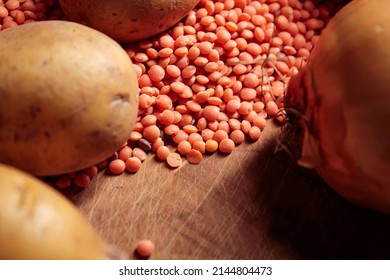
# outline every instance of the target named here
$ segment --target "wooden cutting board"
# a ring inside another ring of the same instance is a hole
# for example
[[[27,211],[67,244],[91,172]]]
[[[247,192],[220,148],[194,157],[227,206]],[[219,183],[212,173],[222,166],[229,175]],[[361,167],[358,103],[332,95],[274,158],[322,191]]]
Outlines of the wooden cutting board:
[[[84,189],[70,188],[64,192],[79,208],[101,235],[110,243],[124,250],[129,254],[130,258],[137,258],[133,253],[137,242],[145,238],[153,240],[157,247],[150,259],[352,259],[390,259],[390,216],[380,214],[356,207],[338,196],[312,171],[298,167],[284,152],[274,153],[275,138],[279,135],[279,128],[270,123],[258,142],[241,144],[229,156],[218,154],[209,155],[198,165],[184,163],[177,169],[171,169],[150,154],[138,173],[111,176],[102,172],[93,180],[91,185]]]

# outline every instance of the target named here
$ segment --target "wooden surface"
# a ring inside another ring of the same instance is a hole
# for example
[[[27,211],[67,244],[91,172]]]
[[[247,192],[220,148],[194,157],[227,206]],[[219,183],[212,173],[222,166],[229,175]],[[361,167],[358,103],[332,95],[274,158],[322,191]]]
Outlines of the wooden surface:
[[[384,215],[355,207],[341,198],[322,182],[314,172],[296,166],[292,160],[284,153],[274,153],[275,139],[278,129],[270,124],[264,132],[262,139],[255,143],[241,145],[229,156],[214,154],[209,156],[199,165],[184,163],[180,168],[173,170],[154,158],[154,153],[146,160],[137,174],[123,174],[119,176],[110,176],[101,172],[86,189],[69,189],[65,192],[86,216],[101,235],[110,243],[126,251],[132,259],[137,257],[132,253],[139,239],[147,238],[153,240],[157,247],[151,259],[369,259],[390,259],[390,216]]]

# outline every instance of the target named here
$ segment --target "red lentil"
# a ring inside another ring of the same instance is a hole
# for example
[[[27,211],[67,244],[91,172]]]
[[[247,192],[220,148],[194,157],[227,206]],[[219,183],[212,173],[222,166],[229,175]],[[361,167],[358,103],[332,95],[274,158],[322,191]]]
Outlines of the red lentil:
[[[229,154],[234,150],[235,146],[235,144],[232,139],[226,138],[219,142],[219,150],[223,153]]]
[[[219,125],[218,123],[218,128],[216,129],[226,131],[228,133],[230,132],[230,128],[228,122],[228,117],[227,120],[220,120]]]
[[[5,2],[5,7],[9,10],[14,10],[18,8],[19,8],[20,4],[21,3],[17,0],[9,0]]]
[[[144,127],[145,126],[155,125],[157,121],[157,117],[154,115],[147,115],[145,116],[141,119],[141,122]]]
[[[265,129],[267,122],[266,124],[266,120],[262,115],[258,115],[258,113],[253,120],[253,122],[252,120],[254,126],[256,126],[262,130]]]
[[[139,241],[136,247],[136,252],[142,257],[146,258],[151,256],[155,249],[155,245],[152,241],[145,239],[140,241]]]
[[[244,88],[240,91],[240,95],[241,99],[248,101],[252,101],[256,96],[257,94],[255,89],[251,88]]]
[[[188,140],[192,146],[195,142],[199,141],[202,141],[203,140],[202,136],[198,133],[196,132],[192,132],[190,135],[189,133]]]
[[[205,142],[205,148],[207,152],[213,153],[217,151],[218,149],[218,142],[212,139],[210,139]]]
[[[274,116],[278,113],[279,109],[277,105],[274,101],[270,101],[266,104],[266,108],[267,112],[270,116]]]
[[[248,134],[251,127],[251,125],[249,121],[245,120],[244,119],[241,123],[241,129],[244,133]]]
[[[228,120],[228,123],[231,129],[234,130],[239,130],[241,125],[240,121],[237,119],[232,118]]]
[[[107,167],[108,163],[108,160],[104,160],[96,164],[96,167],[99,169],[97,170],[101,170]]]
[[[183,126],[183,130],[187,133],[189,134],[197,132],[198,130],[196,126],[192,125],[188,124],[190,125],[187,125]]]
[[[141,94],[140,96],[139,94],[139,107],[143,109],[149,108],[153,103],[152,99],[149,95],[145,94]]]
[[[112,173],[117,175],[123,173],[126,169],[126,164],[123,160],[119,159],[117,159],[112,161],[111,161],[109,165],[109,168]]]
[[[177,144],[178,144],[183,141],[188,139],[188,134],[183,130],[179,130],[179,131],[173,134],[172,136],[172,140]]]
[[[202,114],[209,122],[213,122],[213,121],[217,120],[218,116],[218,114],[220,111],[219,107],[210,105],[206,105],[208,106],[205,106],[202,112]]]
[[[191,143],[189,141],[185,140],[183,141],[182,141],[178,144],[177,149],[180,154],[185,155],[187,154],[192,147]]]
[[[126,170],[131,173],[135,173],[138,172],[141,167],[142,163],[140,159],[137,157],[134,156],[127,159],[125,164],[126,166]]]
[[[237,129],[236,129],[232,131],[229,137],[230,137],[230,138],[235,144],[239,144],[243,143],[245,139],[245,135],[241,130]]]
[[[175,117],[173,111],[167,109],[163,111],[158,115],[158,119],[161,124],[166,125],[170,125],[174,123]]]
[[[155,152],[162,146],[166,145],[165,144],[164,140],[160,137],[158,139],[151,143],[151,149]]]
[[[202,161],[203,157],[202,153],[199,151],[195,149],[191,149],[186,155],[186,158],[189,163],[194,164],[198,164]]]
[[[142,138],[142,134],[140,132],[136,131],[132,131],[130,134],[130,135],[129,139],[133,141],[137,141]]]
[[[165,70],[159,65],[154,65],[149,69],[148,74],[149,76],[152,81],[156,82],[160,81],[164,78],[165,74]]]
[[[147,140],[151,142],[155,141],[160,135],[160,129],[155,125],[152,125],[145,127],[143,131],[143,137]]]
[[[192,144],[192,148],[196,150],[197,150],[203,154],[206,152],[206,145],[204,141],[202,139],[201,141],[197,141]]]
[[[139,147],[134,147],[132,153],[132,157],[138,158],[141,162],[145,160],[147,156],[146,152],[141,148]]]
[[[228,137],[228,133],[226,131],[222,130],[216,130],[213,135],[212,138],[214,140],[218,142],[219,144],[223,139],[227,139]]]
[[[209,122],[208,121],[207,127],[213,131],[215,132],[218,128],[218,125],[219,123],[216,119],[215,121]]]
[[[201,133],[202,139],[205,141],[212,139],[215,132],[212,130],[208,128],[206,128],[202,130]]]
[[[183,127],[186,125],[193,124],[194,122],[194,118],[192,114],[191,115],[189,111],[183,114],[182,115],[180,120],[178,124]]]
[[[126,145],[126,146],[121,149],[118,153],[118,158],[123,161],[125,162],[128,158],[132,156],[132,148]]]
[[[166,126],[164,129],[165,134],[170,135],[172,135],[176,133],[180,130],[179,126],[178,126],[174,124],[169,124],[171,125]]]
[[[256,126],[252,126],[249,131],[248,133],[251,139],[255,141],[256,141],[260,138],[261,132],[260,128],[259,128]]]
[[[182,160],[180,154],[174,152],[169,154],[166,160],[167,163],[170,167],[175,168],[179,167],[182,163]]]
[[[194,112],[198,112],[201,111],[202,108],[200,104],[197,102],[193,100],[189,100],[186,104],[186,105],[190,111]]]
[[[95,177],[98,173],[98,167],[94,165],[84,169],[83,172],[91,178]]]
[[[242,101],[240,104],[240,106],[238,110],[239,114],[244,115],[250,114],[248,113],[253,109],[253,105],[250,102],[246,101]]]
[[[78,173],[74,178],[74,184],[78,187],[85,187],[89,185],[90,181],[90,177],[86,174],[82,173]]]
[[[165,161],[168,157],[170,153],[170,151],[168,147],[166,146],[161,146],[157,149],[156,153],[157,157],[161,160]]]

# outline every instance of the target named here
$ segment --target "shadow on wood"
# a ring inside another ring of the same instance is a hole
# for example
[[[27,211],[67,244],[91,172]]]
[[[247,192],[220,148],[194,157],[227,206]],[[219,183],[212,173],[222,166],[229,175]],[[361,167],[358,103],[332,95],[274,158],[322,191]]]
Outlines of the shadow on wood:
[[[82,191],[72,190],[65,191],[96,228],[99,233],[110,243],[127,251],[130,258],[136,258],[132,253],[138,241],[145,238],[153,240],[157,247],[150,259],[390,259],[390,217],[354,206],[336,194],[312,171],[298,167],[284,152],[273,153],[277,128],[271,125],[264,131],[262,140],[251,144],[245,143],[236,148],[232,154],[228,155],[215,154],[207,156],[199,166],[185,163],[179,168],[174,170],[170,169],[150,155],[138,173],[110,176],[100,173],[93,181],[91,185]]]

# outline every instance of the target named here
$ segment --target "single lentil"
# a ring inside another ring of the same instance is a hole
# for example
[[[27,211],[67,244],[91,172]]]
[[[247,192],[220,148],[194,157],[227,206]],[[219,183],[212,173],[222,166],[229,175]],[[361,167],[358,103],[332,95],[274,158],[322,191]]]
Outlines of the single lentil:
[[[62,188],[60,189],[66,188],[70,186],[72,182],[71,177],[70,177],[66,175],[64,175],[60,176],[57,180],[56,178],[55,185],[60,188]]]
[[[134,147],[132,153],[132,157],[138,158],[141,162],[145,160],[147,158],[147,154],[146,154],[145,150],[140,147]]]
[[[224,138],[226,139],[222,139],[219,143],[219,150],[223,153],[229,154],[234,150],[235,146],[235,144],[233,140],[228,138]]]
[[[155,244],[150,240],[145,239],[138,242],[136,248],[136,252],[142,257],[147,258],[151,256],[155,249]]]
[[[83,172],[91,178],[95,177],[98,173],[99,169],[98,171],[98,167],[94,165],[84,169]]]
[[[168,147],[163,145],[164,146],[161,146],[157,149],[156,154],[159,159],[165,161],[168,157],[170,153],[170,151]]]
[[[203,157],[202,153],[199,151],[195,149],[192,149],[186,154],[186,158],[189,163],[194,164],[198,164],[202,161]]]
[[[179,167],[182,163],[182,160],[180,154],[174,152],[169,154],[166,160],[167,163],[170,167],[175,168]]]
[[[78,172],[74,178],[74,184],[78,187],[84,187],[88,186],[91,180],[89,176],[88,175],[81,172],[79,174]]]
[[[126,166],[126,170],[131,173],[135,173],[138,172],[141,167],[142,162],[141,161],[138,157],[133,156],[127,159],[125,164]]]
[[[109,163],[109,168],[112,173],[117,175],[123,173],[126,169],[126,164],[123,160],[119,159],[115,159]]]
[[[236,129],[232,131],[229,137],[230,137],[230,138],[235,144],[239,144],[243,143],[245,139],[245,135],[244,132],[239,129]]]

